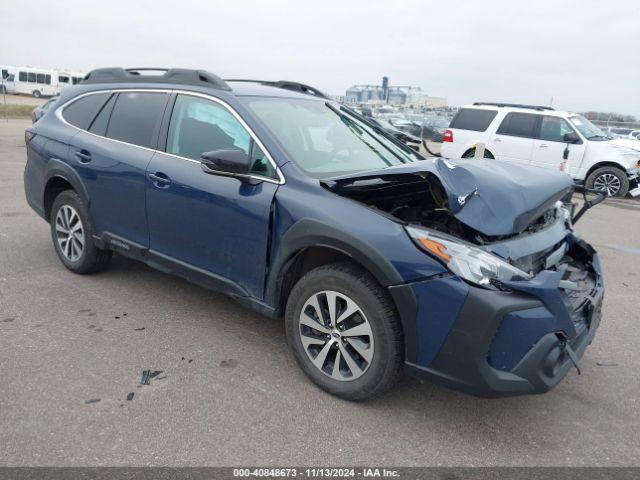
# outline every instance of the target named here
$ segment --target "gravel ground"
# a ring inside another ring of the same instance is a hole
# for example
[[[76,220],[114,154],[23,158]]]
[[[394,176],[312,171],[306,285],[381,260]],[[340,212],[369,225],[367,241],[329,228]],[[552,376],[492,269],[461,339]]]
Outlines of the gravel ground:
[[[90,276],[73,275],[59,263],[50,241],[48,225],[28,207],[24,197],[22,177],[25,160],[23,130],[29,121],[0,121],[0,465],[152,466],[207,465],[524,465],[638,465],[640,457],[640,409],[638,297],[640,290],[640,204],[634,200],[610,200],[585,215],[578,230],[599,250],[607,282],[604,318],[598,335],[582,361],[582,376],[573,370],[556,389],[544,395],[494,400],[479,399],[407,378],[385,397],[361,405],[338,400],[314,387],[300,372],[287,348],[282,324],[253,314],[227,298],[123,258],[116,258],[106,272]],[[142,370],[163,370],[145,386],[139,386]]]

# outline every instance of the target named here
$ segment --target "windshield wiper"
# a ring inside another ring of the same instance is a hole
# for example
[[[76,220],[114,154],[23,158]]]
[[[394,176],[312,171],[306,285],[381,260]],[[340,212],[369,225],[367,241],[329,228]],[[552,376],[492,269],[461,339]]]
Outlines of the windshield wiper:
[[[371,128],[377,133],[390,141],[399,148],[403,151],[409,154],[414,155],[418,155],[421,159],[425,159],[424,157],[414,150],[408,147],[391,134],[384,129],[349,107],[341,105],[340,110],[346,112]]]
[[[407,159],[404,158],[383,142],[374,135],[368,134],[373,138],[383,147],[395,157],[402,163],[407,163]],[[352,124],[357,124],[354,119],[350,118],[332,105],[328,102],[325,102],[325,105],[333,112],[337,115],[344,121],[346,121]]]

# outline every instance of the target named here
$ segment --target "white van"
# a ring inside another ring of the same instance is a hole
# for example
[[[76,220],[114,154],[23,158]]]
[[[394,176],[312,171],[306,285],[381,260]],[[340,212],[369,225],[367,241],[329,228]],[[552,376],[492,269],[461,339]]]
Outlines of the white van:
[[[14,67],[14,73],[9,70],[9,74],[4,82],[7,93],[22,94],[26,94],[31,95],[37,98],[47,96],[51,97],[59,94],[64,87],[77,84],[82,80],[83,74],[76,72],[69,72],[50,69],[43,69],[28,67]]]
[[[461,108],[453,119],[444,136],[441,153],[444,158],[469,158],[474,156],[476,143],[485,144],[485,158],[489,158],[566,172],[577,182],[591,188],[603,191],[612,196],[640,195],[638,180],[640,169],[640,151],[619,144],[580,114],[558,111],[549,107],[511,104],[487,103],[475,103]]]

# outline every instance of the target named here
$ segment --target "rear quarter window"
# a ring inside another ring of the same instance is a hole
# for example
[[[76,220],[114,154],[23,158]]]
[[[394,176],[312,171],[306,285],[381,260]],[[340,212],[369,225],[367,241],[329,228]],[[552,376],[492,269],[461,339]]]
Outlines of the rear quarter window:
[[[109,93],[101,93],[97,94],[92,94],[80,98],[64,108],[62,115],[65,121],[81,129],[86,130],[89,126],[101,108],[107,100]]]
[[[459,110],[455,117],[451,120],[450,128],[453,128],[465,130],[477,131],[481,132],[487,129],[497,114],[497,110],[475,109],[462,108],[464,109]]]

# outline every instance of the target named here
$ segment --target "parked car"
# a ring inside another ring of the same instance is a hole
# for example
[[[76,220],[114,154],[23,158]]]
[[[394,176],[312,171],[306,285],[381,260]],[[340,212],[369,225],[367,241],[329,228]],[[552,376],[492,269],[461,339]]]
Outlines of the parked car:
[[[284,318],[287,339],[303,372],[322,389],[346,399],[361,400],[385,391],[406,371],[476,395],[495,396],[541,393],[553,388],[581,358],[600,322],[604,286],[597,252],[574,232],[570,204],[562,202],[575,188],[568,175],[519,165],[497,164],[493,161],[425,159],[363,116],[326,98],[321,92],[296,82],[226,81],[204,71],[172,69],[160,75],[121,69],[92,70],[80,85],[64,91],[55,106],[25,132],[27,160],[24,175],[26,198],[33,209],[49,223],[53,245],[62,264],[73,273],[87,274],[106,268],[114,252],[224,293],[267,317]]]
[[[34,123],[40,119],[48,109],[52,107],[55,103],[59,97],[55,96],[57,97],[53,97],[43,104],[36,107],[32,112],[32,123]]]
[[[414,136],[409,133],[399,129],[389,122],[383,119],[377,118],[369,118],[370,122],[379,127],[389,134],[394,136],[398,140],[413,149],[419,152],[419,148],[422,142],[422,138]]]
[[[615,144],[613,140],[588,120],[579,114],[554,110],[549,107],[490,103],[476,103],[461,108],[451,122],[450,128],[446,131],[441,153],[446,158],[473,158],[477,142],[485,144],[485,158],[493,158],[515,164],[535,166],[551,170],[560,170],[566,172],[579,184],[605,192],[609,195],[624,197],[629,192],[634,196],[640,195],[638,180],[640,169],[640,152]]]
[[[640,133],[640,131],[631,128],[621,127],[610,127],[607,133],[612,133],[618,138],[622,138],[635,139],[637,134]]]

